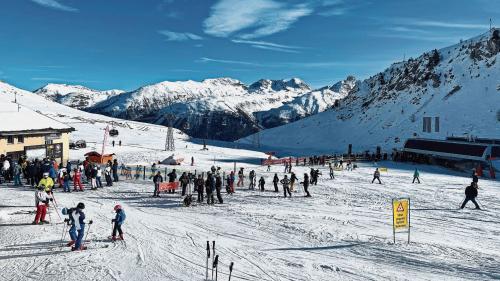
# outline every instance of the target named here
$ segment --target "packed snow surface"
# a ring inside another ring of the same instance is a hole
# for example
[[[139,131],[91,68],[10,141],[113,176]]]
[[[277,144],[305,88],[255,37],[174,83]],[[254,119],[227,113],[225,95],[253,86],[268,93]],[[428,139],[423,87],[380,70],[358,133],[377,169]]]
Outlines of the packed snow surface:
[[[283,166],[276,166],[269,172],[257,165],[258,159],[266,157],[263,153],[226,146],[208,146],[208,150],[202,150],[202,145],[193,143],[185,136],[176,131],[176,154],[187,159],[182,165],[174,167],[179,171],[207,171],[212,165],[221,166],[223,171],[232,170],[235,161],[237,167],[245,167],[246,172],[255,169],[258,177],[265,176],[266,192],[247,190],[248,182],[233,195],[223,194],[225,204],[209,206],[204,203],[182,208],[180,194],[152,198],[151,180],[121,181],[110,188],[66,194],[57,190],[55,195],[59,208],[75,206],[79,202],[85,202],[87,218],[93,220],[87,239],[88,251],[72,252],[60,243],[63,227],[54,207],[49,209],[51,224],[36,226],[30,224],[34,217],[34,191],[27,187],[18,188],[2,185],[0,189],[0,256],[1,280],[205,280],[206,241],[216,241],[216,254],[220,255],[219,279],[227,280],[229,262],[234,262],[233,280],[492,280],[500,278],[500,249],[498,238],[500,182],[480,180],[479,202],[485,210],[456,210],[463,199],[463,192],[470,179],[440,168],[396,163],[378,163],[389,171],[382,174],[383,185],[369,183],[375,166],[371,163],[361,164],[357,171],[337,171],[334,180],[328,179],[326,167],[317,167],[323,174],[317,186],[309,187],[313,197],[305,199],[301,188],[290,198],[283,198],[282,193],[271,192],[272,176],[276,173],[282,178]],[[121,133],[115,140],[122,140],[123,146],[107,147],[106,152],[116,153],[120,163],[147,164],[167,158],[172,153],[163,151],[166,132],[164,127],[114,119],[86,113],[47,101],[30,93],[18,92],[22,103],[50,114],[59,121],[76,128],[73,139],[85,139],[91,144],[87,150],[71,150],[71,159],[81,159],[86,151],[101,148],[104,127],[113,122]],[[391,198],[411,197],[411,243],[407,246],[405,234],[397,234],[395,245],[392,241]],[[108,242],[114,204],[121,204],[128,215],[124,226],[125,242]],[[2,101],[7,100],[15,89],[0,84]],[[420,169],[422,184],[410,184],[415,166]],[[310,167],[293,167],[294,171],[301,180]],[[190,166],[191,155],[195,160],[195,166]]]

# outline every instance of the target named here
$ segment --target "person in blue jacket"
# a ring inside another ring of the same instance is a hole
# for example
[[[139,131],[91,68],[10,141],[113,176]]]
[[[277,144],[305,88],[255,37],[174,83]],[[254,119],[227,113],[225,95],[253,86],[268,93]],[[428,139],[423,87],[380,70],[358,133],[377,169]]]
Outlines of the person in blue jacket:
[[[74,245],[77,239],[77,234],[76,230],[75,221],[72,215],[72,214],[75,210],[75,208],[71,208],[67,209],[68,208],[63,208],[62,210],[62,214],[68,216],[68,218],[64,220],[70,227],[68,232],[71,240],[65,245],[69,247],[70,247]]]
[[[81,244],[85,233],[85,215],[83,211],[85,207],[84,203],[80,202],[71,214],[74,220],[75,228],[77,232],[76,241],[74,245],[71,250],[73,251],[82,250],[86,250],[87,248]],[[92,221],[89,221],[89,224],[92,224]]]
[[[117,240],[116,236],[116,232],[120,233],[119,234],[119,239],[124,241],[123,232],[121,228],[121,227],[125,220],[126,216],[124,211],[121,206],[122,205],[117,205],[113,208],[116,213],[116,215],[114,219],[112,219],[112,223],[114,223],[114,225],[112,233],[112,240],[115,241]]]

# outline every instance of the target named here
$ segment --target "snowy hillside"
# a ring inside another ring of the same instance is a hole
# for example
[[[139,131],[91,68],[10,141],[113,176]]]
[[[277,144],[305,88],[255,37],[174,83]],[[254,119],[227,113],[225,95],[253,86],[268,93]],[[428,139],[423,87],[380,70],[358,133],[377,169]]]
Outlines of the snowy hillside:
[[[315,115],[288,125],[263,131],[260,135],[260,142],[264,145],[290,151],[345,152],[349,143],[353,145],[354,151],[374,150],[378,144],[386,149],[400,147],[405,139],[412,136],[442,138],[448,135],[462,135],[467,134],[486,137],[500,137],[500,60],[499,56],[500,46],[499,29],[440,50],[434,50],[424,54],[417,58],[393,64],[388,69],[361,82],[342,101],[336,109]],[[433,124],[432,133],[422,133],[422,117],[440,117],[439,131],[437,133]],[[243,141],[251,142],[252,135]],[[302,134],[286,134],[298,131]]]
[[[142,87],[134,91],[112,97],[88,109],[93,112],[126,119],[142,121],[157,124],[168,124],[164,116],[168,113],[175,114],[174,126],[182,129],[190,135],[197,137],[204,137],[226,140],[234,140],[257,131],[260,127],[253,113],[260,111],[267,111],[280,106],[309,91],[310,87],[300,80],[295,78],[288,80],[261,80],[248,87],[238,80],[227,78],[220,78],[216,79],[208,79],[200,82],[192,81],[171,82],[167,81]]]
[[[121,90],[111,90],[101,91],[95,90],[82,86],[78,85],[56,84],[47,84],[47,85],[34,91],[35,93],[48,99],[77,109],[85,109],[91,107],[97,103],[124,92]]]

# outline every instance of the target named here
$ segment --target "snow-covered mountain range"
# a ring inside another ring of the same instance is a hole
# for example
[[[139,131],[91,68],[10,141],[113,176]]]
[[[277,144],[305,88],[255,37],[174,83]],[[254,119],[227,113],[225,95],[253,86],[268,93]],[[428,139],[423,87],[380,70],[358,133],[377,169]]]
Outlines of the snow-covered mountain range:
[[[47,85],[34,91],[36,93],[50,100],[78,109],[86,109],[113,96],[123,93],[124,91],[115,89],[102,91],[92,89],[79,85],[57,84],[47,84]]]
[[[195,137],[228,140],[235,140],[264,129],[282,125],[331,108],[337,100],[343,97],[355,79],[332,86],[313,91],[306,83],[297,78],[286,80],[272,80],[262,79],[248,86],[237,80],[229,78],[205,79],[201,82],[193,81],[181,81],[173,82],[167,81],[145,86],[131,92],[121,92],[117,90],[107,91],[96,91],[80,86],[50,84],[34,92],[35,93],[69,106],[92,112],[120,118],[164,125],[168,124],[167,115],[169,115],[174,126],[185,131],[190,135]]]
[[[278,147],[292,151],[345,152],[349,143],[354,145],[354,151],[374,150],[377,145],[387,149],[401,146],[406,138],[415,136],[424,137],[444,138],[448,135],[471,135],[500,138],[500,38],[498,29],[494,29],[484,34],[443,49],[430,51],[414,59],[395,63],[384,71],[358,83],[342,100],[337,108],[286,125],[260,132],[260,143],[272,147]],[[431,117],[431,132],[423,132],[423,117]],[[250,142],[254,139],[252,135],[242,141]],[[435,122],[439,117],[439,125]]]

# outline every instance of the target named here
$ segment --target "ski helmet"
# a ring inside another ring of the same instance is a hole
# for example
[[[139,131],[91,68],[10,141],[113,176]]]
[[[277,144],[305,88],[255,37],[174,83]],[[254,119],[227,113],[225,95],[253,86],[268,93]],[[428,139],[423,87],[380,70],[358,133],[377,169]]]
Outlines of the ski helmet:
[[[85,207],[84,203],[81,202],[77,204],[77,208],[80,209],[84,209]]]
[[[64,207],[63,209],[62,207],[62,214],[64,215],[68,215],[68,209]]]
[[[117,205],[114,207],[114,211],[121,210],[122,209],[121,205]]]

